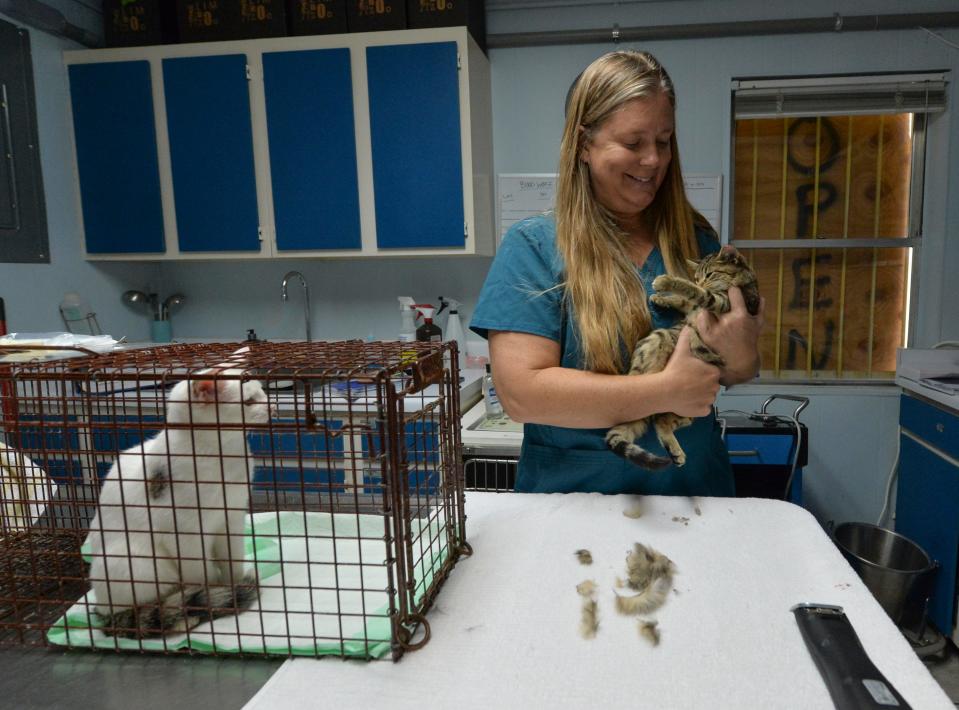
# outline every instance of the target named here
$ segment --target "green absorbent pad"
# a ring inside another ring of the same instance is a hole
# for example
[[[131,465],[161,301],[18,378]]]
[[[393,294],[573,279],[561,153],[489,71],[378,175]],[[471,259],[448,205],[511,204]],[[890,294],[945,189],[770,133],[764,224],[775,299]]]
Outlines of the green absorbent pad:
[[[97,600],[91,590],[48,630],[48,640],[55,645],[165,651],[188,648],[198,652],[237,653],[267,653],[287,655],[332,655],[378,658],[389,652],[391,632],[388,611],[386,552],[383,516],[305,512],[266,512],[248,516],[246,528],[246,558],[248,565],[255,564],[259,575],[259,601],[246,611],[197,626],[189,632],[142,640],[108,637],[98,629],[104,624],[93,611]],[[423,550],[421,561],[414,570],[417,603],[450,553],[443,530],[442,510],[431,523],[414,521],[414,550]],[[86,544],[83,551],[89,561]]]

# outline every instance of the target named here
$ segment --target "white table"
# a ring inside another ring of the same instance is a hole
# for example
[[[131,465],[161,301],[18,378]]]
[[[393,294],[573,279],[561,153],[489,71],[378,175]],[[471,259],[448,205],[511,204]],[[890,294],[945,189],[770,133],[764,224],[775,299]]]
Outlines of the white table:
[[[790,607],[802,601],[842,605],[874,663],[915,710],[954,706],[812,516],[800,507],[772,500],[614,496],[591,494],[546,495],[467,493],[467,537],[475,553],[459,561],[428,615],[433,637],[423,649],[405,654],[399,663],[304,659],[288,660],[245,707],[251,710],[304,707],[355,708],[555,708],[783,708],[809,710],[833,708],[829,694],[803,642]],[[670,599],[655,614],[663,638],[656,648],[638,635],[636,619],[616,614],[612,599],[615,577],[625,577],[625,555],[635,541],[650,545],[670,557],[678,569]],[[587,642],[578,635],[580,599],[574,586],[588,577],[600,584],[598,637]],[[592,551],[593,566],[580,565],[573,552],[582,547]],[[636,520],[622,515],[639,504],[645,512]]]

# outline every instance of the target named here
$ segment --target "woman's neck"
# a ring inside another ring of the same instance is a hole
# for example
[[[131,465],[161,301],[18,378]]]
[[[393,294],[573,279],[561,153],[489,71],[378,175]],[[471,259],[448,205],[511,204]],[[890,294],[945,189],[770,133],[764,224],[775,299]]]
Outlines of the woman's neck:
[[[628,250],[632,261],[638,266],[642,265],[656,244],[656,239],[652,229],[648,225],[641,215],[637,216],[628,220],[619,221],[619,225],[626,235],[629,246]]]

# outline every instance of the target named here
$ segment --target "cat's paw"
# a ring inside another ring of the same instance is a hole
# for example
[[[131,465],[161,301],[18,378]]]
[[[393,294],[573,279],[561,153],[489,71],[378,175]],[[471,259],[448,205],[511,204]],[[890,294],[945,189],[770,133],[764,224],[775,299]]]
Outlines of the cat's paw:
[[[685,453],[681,451],[677,453],[670,456],[675,467],[681,467],[685,465],[686,459]]]
[[[659,291],[669,290],[672,279],[669,274],[663,274],[656,277],[653,281],[652,286],[654,290]]]

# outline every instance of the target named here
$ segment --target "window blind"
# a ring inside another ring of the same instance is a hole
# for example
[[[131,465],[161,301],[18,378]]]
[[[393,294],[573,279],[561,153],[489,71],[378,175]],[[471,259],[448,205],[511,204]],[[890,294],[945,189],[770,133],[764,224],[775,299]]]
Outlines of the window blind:
[[[763,118],[791,116],[858,115],[864,114],[925,113],[944,111],[946,104],[947,73],[936,73],[855,76],[826,76],[795,79],[736,79],[732,81],[734,115],[736,119]]]

